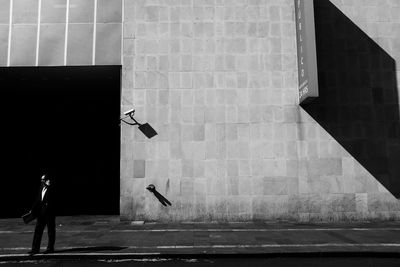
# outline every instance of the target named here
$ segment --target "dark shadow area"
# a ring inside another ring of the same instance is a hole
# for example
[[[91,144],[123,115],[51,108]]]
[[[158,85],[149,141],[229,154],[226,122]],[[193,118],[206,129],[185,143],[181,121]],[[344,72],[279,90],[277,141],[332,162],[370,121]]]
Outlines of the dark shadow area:
[[[154,195],[163,206],[167,206],[167,205],[171,206],[172,205],[171,202],[158,192],[153,184],[150,184],[146,189],[154,194]]]
[[[163,206],[167,206],[167,205],[171,206],[172,205],[170,201],[168,200],[162,195],[157,191],[155,191],[153,192],[155,196]]]
[[[88,252],[107,251],[117,251],[122,250],[127,248],[128,247],[112,246],[96,246],[92,247],[80,247],[68,249],[60,250],[55,250],[54,254],[55,253],[59,253],[74,252],[83,252],[81,253]]]
[[[98,214],[119,214],[119,179],[120,135],[119,121],[120,111],[120,66],[91,66],[89,67],[16,67],[0,68],[1,99],[0,108],[0,116],[2,127],[0,134],[2,164],[0,194],[0,217],[19,217],[30,209],[39,188],[41,175],[47,171],[53,178],[52,185],[56,191],[58,207],[57,215]]]
[[[328,0],[314,0],[319,88],[320,96],[309,104],[301,105],[305,110],[384,186],[398,199],[400,196],[400,129],[399,106],[396,75],[396,61],[378,45]]]

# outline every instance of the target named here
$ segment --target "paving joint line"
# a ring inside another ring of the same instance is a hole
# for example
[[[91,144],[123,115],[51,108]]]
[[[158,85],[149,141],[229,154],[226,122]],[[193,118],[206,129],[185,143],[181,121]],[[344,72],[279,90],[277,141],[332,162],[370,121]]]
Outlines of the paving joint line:
[[[125,229],[121,230],[111,229],[84,230],[66,230],[58,229],[57,232],[74,233],[79,233],[105,232],[113,232],[115,233],[120,232],[124,233],[133,232],[283,232],[310,231],[310,232],[314,231],[318,232],[329,231],[400,231],[400,228],[320,228],[314,229],[310,228],[304,228],[300,229],[294,228],[287,228],[283,229]],[[3,231],[0,231],[0,234],[6,234],[33,233],[33,230],[23,231],[18,231],[7,230]]]

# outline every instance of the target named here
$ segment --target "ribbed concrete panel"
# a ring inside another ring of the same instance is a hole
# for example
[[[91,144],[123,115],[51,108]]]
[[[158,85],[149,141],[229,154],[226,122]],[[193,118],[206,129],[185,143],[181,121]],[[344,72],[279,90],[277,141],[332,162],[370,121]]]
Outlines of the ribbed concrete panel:
[[[100,23],[121,23],[122,21],[122,0],[98,0],[97,9],[97,22]]]
[[[121,65],[122,17],[122,0],[12,0],[0,0],[0,25],[4,25],[0,31],[1,54],[8,49],[7,53],[0,60],[5,66],[39,66],[88,65]],[[11,34],[12,40],[10,47],[7,41]],[[11,22],[11,32],[5,30]]]
[[[70,0],[69,11],[69,23],[93,23],[94,19],[94,0]]]
[[[9,23],[10,7],[10,0],[0,0],[0,24],[7,24]]]
[[[120,39],[122,28],[121,24],[97,24],[96,35],[96,46],[95,65],[116,65],[120,64],[121,44],[121,39]]]
[[[69,27],[67,51],[67,65],[90,65],[92,62],[92,54],[93,32],[93,24],[70,24]]]
[[[38,64],[41,66],[46,66],[63,65],[64,59],[65,34],[65,24],[51,24],[47,25],[41,25],[40,32],[39,53],[39,57]]]
[[[7,25],[0,25],[0,66],[6,66],[7,64],[8,45],[8,38],[9,26]]]
[[[12,31],[10,61],[10,65],[17,66],[34,66],[36,58],[36,49],[37,29],[37,25],[12,25]]]
[[[66,8],[67,0],[42,0],[41,9],[41,23],[65,23],[66,19]]]
[[[37,0],[14,0],[13,3],[13,18],[12,23],[37,23],[38,19],[38,5],[39,1]]]

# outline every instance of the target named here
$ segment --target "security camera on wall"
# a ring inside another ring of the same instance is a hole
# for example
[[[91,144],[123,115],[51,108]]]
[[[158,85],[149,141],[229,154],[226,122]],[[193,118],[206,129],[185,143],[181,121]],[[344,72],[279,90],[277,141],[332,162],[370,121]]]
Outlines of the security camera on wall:
[[[149,139],[157,135],[157,133],[148,123],[142,124],[136,121],[133,116],[134,116],[135,110],[133,109],[131,109],[124,112],[125,117],[121,118],[120,120],[129,125],[138,125],[139,130]],[[133,122],[134,123],[126,121],[127,117],[125,116],[129,116],[129,117]]]
[[[124,111],[124,115],[129,116],[130,115],[134,115],[135,111],[134,109],[131,109],[129,110],[125,112]]]

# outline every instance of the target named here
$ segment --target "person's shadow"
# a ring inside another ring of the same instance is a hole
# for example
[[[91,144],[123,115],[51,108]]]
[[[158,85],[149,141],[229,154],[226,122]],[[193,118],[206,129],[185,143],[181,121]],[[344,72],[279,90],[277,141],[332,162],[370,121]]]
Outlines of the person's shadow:
[[[167,205],[171,206],[172,205],[170,201],[163,196],[156,190],[154,185],[152,184],[150,184],[146,189],[153,193],[155,196],[163,206],[167,206]]]

